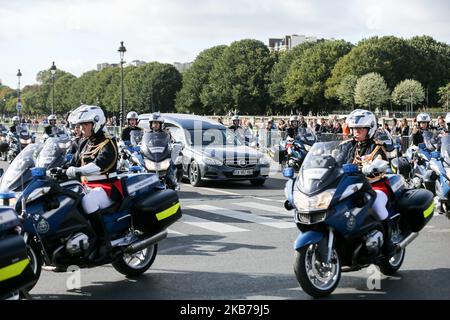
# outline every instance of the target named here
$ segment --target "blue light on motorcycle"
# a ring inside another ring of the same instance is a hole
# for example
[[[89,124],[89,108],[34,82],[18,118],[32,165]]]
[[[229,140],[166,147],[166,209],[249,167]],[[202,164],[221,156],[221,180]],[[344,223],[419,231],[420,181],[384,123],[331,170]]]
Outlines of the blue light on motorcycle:
[[[16,194],[13,192],[3,192],[5,193],[0,193],[0,199],[11,199],[16,197]]]
[[[130,169],[130,171],[135,172],[137,172],[142,171],[142,167],[140,166],[131,166]]]
[[[133,151],[136,152],[140,152],[141,150],[140,146],[134,146]]]
[[[39,167],[34,167],[36,168],[32,168],[31,171],[32,177],[43,177],[46,175],[46,171],[45,168]]]
[[[349,174],[353,173],[357,173],[359,170],[357,165],[355,164],[344,164],[343,167],[344,173]]]
[[[438,151],[434,151],[431,153],[431,157],[434,158],[440,158],[440,152]]]
[[[73,154],[67,154],[66,157],[66,161],[71,161],[73,158]]]
[[[283,171],[283,176],[288,178],[292,178],[294,175],[294,168],[288,167],[290,168],[284,168]]]

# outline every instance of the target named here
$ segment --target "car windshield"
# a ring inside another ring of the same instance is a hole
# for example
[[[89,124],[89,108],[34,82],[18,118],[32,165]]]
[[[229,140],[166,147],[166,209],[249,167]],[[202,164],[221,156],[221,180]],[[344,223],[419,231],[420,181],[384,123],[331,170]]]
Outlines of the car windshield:
[[[243,143],[237,139],[233,132],[229,130],[223,129],[208,129],[206,130],[188,130],[189,134],[187,136],[188,140],[188,144],[192,146],[201,146],[203,147],[220,146],[222,147],[226,145],[239,146]]]

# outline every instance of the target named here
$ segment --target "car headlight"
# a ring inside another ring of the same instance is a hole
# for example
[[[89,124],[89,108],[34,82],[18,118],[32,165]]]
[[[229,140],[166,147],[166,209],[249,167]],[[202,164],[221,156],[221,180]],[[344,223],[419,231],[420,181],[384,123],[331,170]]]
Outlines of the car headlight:
[[[261,157],[259,160],[259,164],[262,165],[268,165],[270,164],[270,160],[265,156]]]
[[[170,165],[170,159],[167,159],[161,162],[155,162],[150,160],[146,158],[145,161],[145,166],[147,170],[152,171],[164,171],[168,169]]]
[[[220,161],[216,159],[212,158],[204,157],[203,160],[205,164],[215,166],[221,166],[223,164],[222,161]]]
[[[308,212],[315,211],[327,210],[336,191],[336,189],[329,189],[317,195],[310,197],[297,190],[294,191],[293,196],[294,200],[294,204],[298,211]]]

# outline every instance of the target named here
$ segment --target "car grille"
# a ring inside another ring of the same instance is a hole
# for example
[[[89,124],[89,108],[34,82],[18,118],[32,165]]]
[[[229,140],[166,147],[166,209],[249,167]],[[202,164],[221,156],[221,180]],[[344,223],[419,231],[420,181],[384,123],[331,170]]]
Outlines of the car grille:
[[[250,168],[255,167],[258,161],[257,159],[230,159],[225,161],[225,165],[229,167],[238,168]],[[241,165],[242,160],[245,160],[245,165]]]
[[[322,211],[318,212],[297,212],[297,218],[298,222],[305,224],[314,224],[319,223],[325,220],[326,216],[326,211]]]

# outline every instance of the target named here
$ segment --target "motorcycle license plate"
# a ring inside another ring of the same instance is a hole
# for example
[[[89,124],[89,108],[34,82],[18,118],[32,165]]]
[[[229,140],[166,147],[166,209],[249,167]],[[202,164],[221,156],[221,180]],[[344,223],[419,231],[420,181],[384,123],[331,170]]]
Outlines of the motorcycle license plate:
[[[253,170],[234,170],[233,175],[243,176],[246,175],[251,175],[253,174]]]

